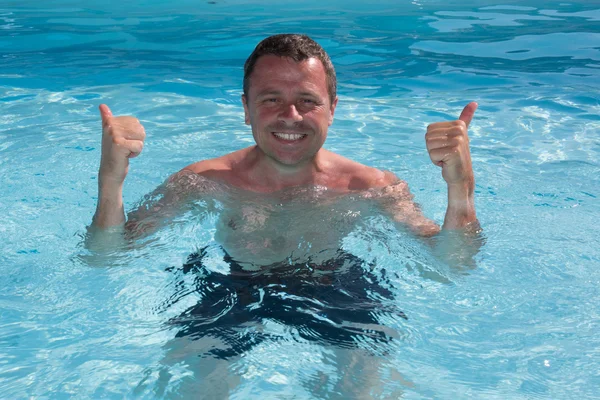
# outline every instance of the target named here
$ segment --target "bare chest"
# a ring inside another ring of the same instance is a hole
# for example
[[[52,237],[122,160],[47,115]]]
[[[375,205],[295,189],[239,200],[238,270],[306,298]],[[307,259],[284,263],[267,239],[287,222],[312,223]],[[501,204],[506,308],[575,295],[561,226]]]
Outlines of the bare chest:
[[[305,202],[295,201],[287,203],[269,203],[241,202],[235,206],[226,207],[220,216],[217,226],[216,239],[235,260],[266,265],[291,259],[295,262],[303,262],[316,257],[324,252],[340,249],[341,240],[352,231],[360,219],[369,211],[365,202],[345,201]]]

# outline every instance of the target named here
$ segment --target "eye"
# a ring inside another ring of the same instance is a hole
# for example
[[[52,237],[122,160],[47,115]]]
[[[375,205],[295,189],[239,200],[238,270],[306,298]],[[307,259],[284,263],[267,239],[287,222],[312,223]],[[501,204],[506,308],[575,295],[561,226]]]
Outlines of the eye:
[[[319,103],[317,100],[310,98],[304,98],[299,101],[299,105],[298,106],[303,108],[306,109],[312,109],[319,105]]]

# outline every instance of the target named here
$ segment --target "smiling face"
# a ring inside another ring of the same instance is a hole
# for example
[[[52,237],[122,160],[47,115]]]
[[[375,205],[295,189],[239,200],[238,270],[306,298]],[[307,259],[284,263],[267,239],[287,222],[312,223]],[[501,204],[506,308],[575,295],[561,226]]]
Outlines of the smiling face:
[[[328,128],[333,121],[337,98],[331,103],[328,92],[325,70],[320,60],[313,57],[299,63],[289,58],[265,54],[258,59],[252,73],[247,96],[242,96],[246,124],[251,125],[254,138],[258,146],[266,156],[277,163],[290,166],[302,164],[313,159],[325,141]]]

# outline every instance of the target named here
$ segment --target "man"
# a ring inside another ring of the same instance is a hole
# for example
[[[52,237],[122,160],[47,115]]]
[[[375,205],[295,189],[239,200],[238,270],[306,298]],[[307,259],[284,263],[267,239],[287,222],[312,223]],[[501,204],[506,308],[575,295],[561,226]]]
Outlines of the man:
[[[370,342],[373,349],[390,339],[389,328],[380,326],[373,312],[390,312],[395,318],[408,319],[397,307],[390,290],[378,284],[380,277],[355,256],[340,249],[340,241],[369,210],[368,204],[375,202],[396,221],[420,236],[429,237],[440,233],[440,227],[423,215],[413,201],[406,184],[393,174],[357,163],[323,148],[337,106],[336,75],[329,57],[319,45],[305,35],[274,35],[262,41],[247,60],[244,69],[244,90],[242,98],[246,124],[251,126],[256,145],[220,157],[191,164],[170,178],[150,201],[131,213],[125,223],[122,194],[130,160],[142,152],[145,135],[142,125],[134,117],[115,117],[106,105],[100,105],[103,130],[98,205],[93,221],[94,230],[137,236],[162,221],[157,215],[170,215],[196,196],[218,196],[223,204],[216,237],[231,274],[226,275],[210,272],[211,246],[191,255],[183,267],[170,269],[177,275],[176,282],[186,282],[180,275],[194,273],[194,287],[176,293],[201,293],[201,301],[170,322],[180,328],[171,346],[170,354],[204,353],[224,371],[230,359],[237,358],[271,336],[265,330],[264,321],[274,321],[297,331],[300,338],[334,346],[343,381],[376,375],[377,368],[367,361],[356,362],[360,353],[351,350]],[[448,205],[443,230],[473,232],[478,229],[473,198],[474,180],[469,151],[467,128],[477,107],[477,103],[469,103],[456,121],[435,123],[427,127],[426,142],[431,160],[440,167],[448,188]],[[197,373],[207,372],[204,381],[224,386],[216,367],[198,366]],[[373,383],[358,382],[366,391]],[[179,302],[178,294],[168,301]],[[347,393],[357,394],[355,386]]]
[[[357,163],[322,148],[327,136],[328,127],[332,124],[337,103],[335,71],[329,57],[319,45],[307,36],[293,35],[275,35],[262,41],[247,60],[244,69],[244,92],[242,98],[246,124],[251,126],[256,145],[213,159],[200,161],[184,168],[178,175],[192,173],[252,192],[271,193],[294,187],[315,185],[339,192],[367,191],[374,189],[392,188],[394,202],[385,202],[385,209],[390,212],[395,220],[406,225],[418,235],[429,236],[437,234],[441,230],[434,222],[425,218],[411,199],[407,186],[393,174]],[[478,227],[474,203],[474,178],[471,162],[467,129],[477,107],[477,103],[469,103],[463,110],[458,120],[431,124],[427,127],[426,144],[432,162],[442,168],[442,175],[448,186],[448,205],[442,229],[476,231]],[[114,117],[107,105],[100,105],[103,130],[101,163],[99,173],[99,199],[92,225],[100,229],[122,226],[125,222],[122,194],[124,181],[129,167],[129,159],[138,156],[143,148],[145,136],[144,129],[137,119],[132,117]]]

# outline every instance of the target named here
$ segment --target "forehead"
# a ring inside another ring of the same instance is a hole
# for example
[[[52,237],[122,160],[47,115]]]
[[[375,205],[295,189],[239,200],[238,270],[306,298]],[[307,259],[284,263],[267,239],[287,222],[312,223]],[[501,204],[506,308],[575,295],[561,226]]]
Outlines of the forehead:
[[[264,88],[265,86],[290,85],[306,85],[315,88],[321,88],[327,91],[327,83],[325,69],[321,61],[316,58],[311,58],[298,62],[288,57],[281,57],[273,55],[264,55],[258,59],[249,80],[250,88]]]

